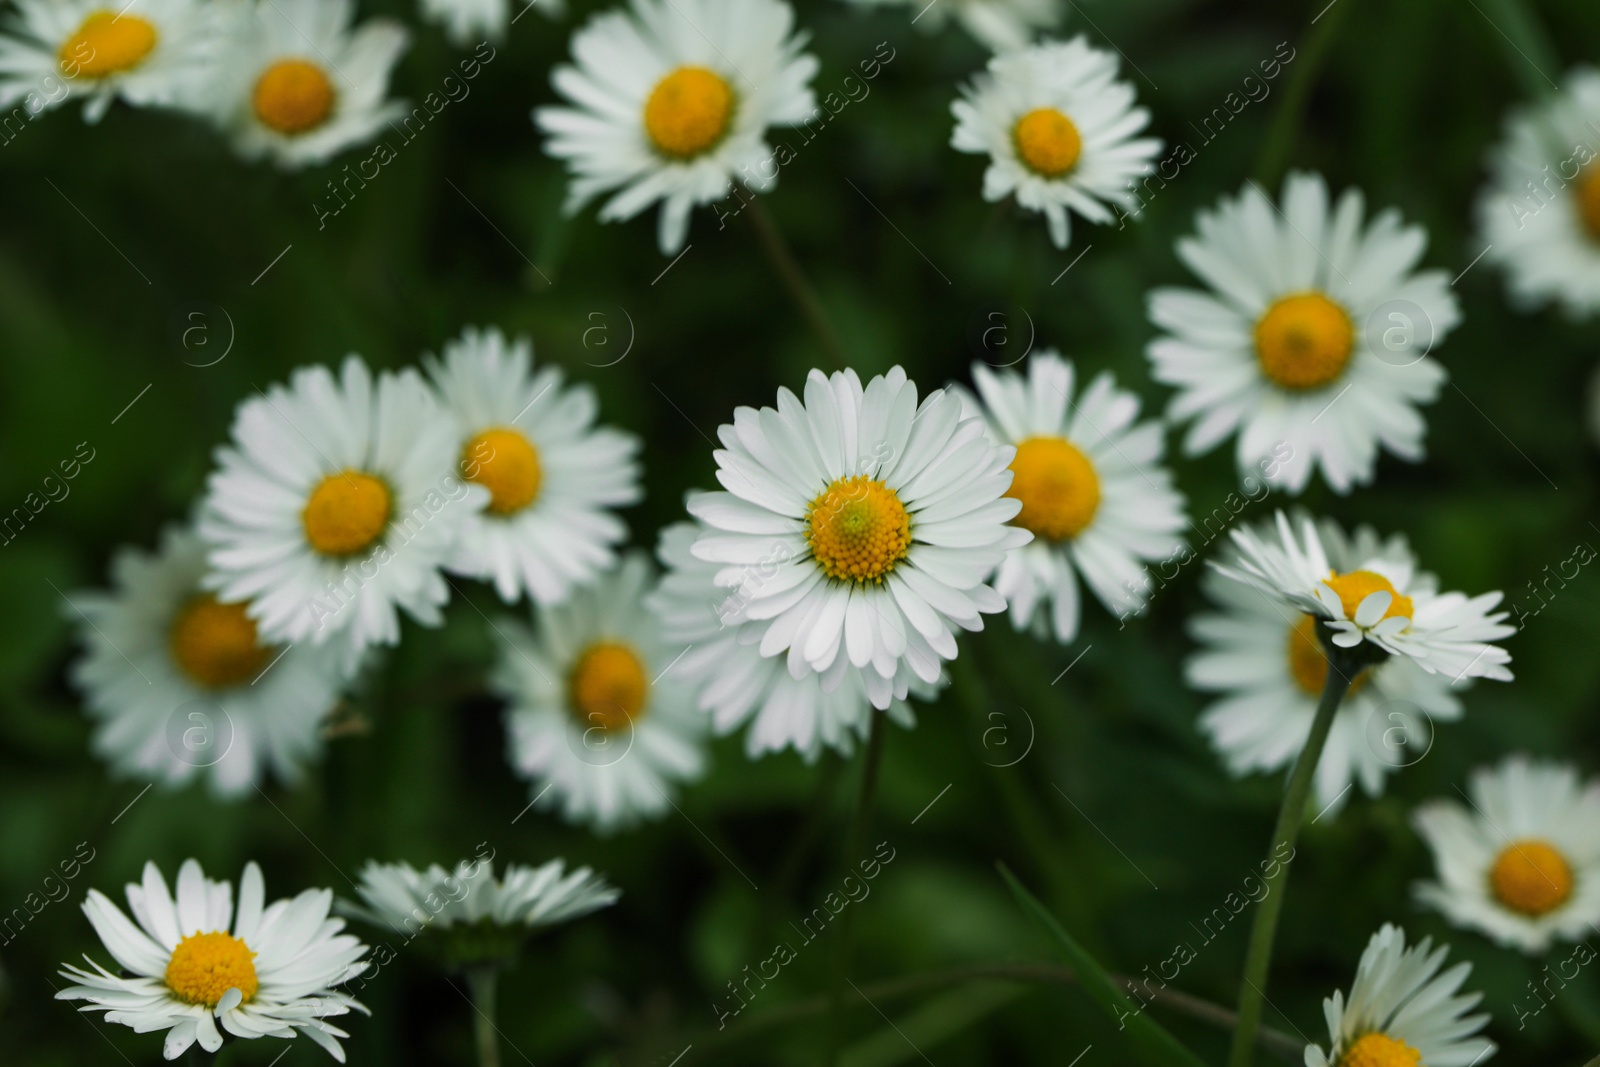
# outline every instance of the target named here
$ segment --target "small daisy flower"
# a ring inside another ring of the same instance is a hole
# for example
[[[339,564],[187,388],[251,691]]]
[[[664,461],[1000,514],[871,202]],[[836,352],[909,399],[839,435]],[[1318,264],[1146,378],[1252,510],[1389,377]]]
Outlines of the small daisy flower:
[[[781,388],[776,409],[741,407],[719,431],[718,478],[726,491],[700,495],[690,502],[691,513],[708,527],[692,548],[696,558],[722,566],[717,581],[746,618],[760,623],[759,651],[764,658],[784,652],[791,677],[821,674],[825,693],[835,691],[849,673],[860,673],[874,708],[905,698],[912,675],[931,686],[940,680],[943,661],[956,657],[956,631],[982,629],[982,614],[1003,611],[1006,601],[984,582],[1009,552],[1033,539],[1026,530],[1009,524],[1023,505],[1007,495],[1014,449],[989,442],[981,417],[964,417],[960,397],[938,389],[918,403],[917,388],[897,366],[863,387],[854,371],[809,374],[802,399]]]
[[[329,649],[305,645],[285,649],[262,641],[244,603],[224,603],[201,587],[206,570],[205,545],[188,529],[170,528],[163,535],[159,553],[120,550],[112,561],[113,591],[73,595],[70,617],[83,619],[80,635],[86,650],[71,672],[97,725],[92,746],[121,773],[177,787],[201,775],[220,796],[236,796],[252,789],[270,771],[286,782],[298,781],[303,764],[321,751],[320,722],[336,706],[344,676]]]
[[[817,59],[801,51],[808,37],[793,32],[793,8],[781,0],[633,0],[630,9],[596,14],[572,39],[573,66],[559,66],[552,74],[553,87],[574,106],[537,108],[533,120],[548,135],[547,154],[566,160],[574,177],[566,209],[574,213],[599,194],[617,191],[598,213],[601,221],[627,220],[660,200],[659,245],[663,255],[673,255],[685,244],[691,208],[724,198],[735,178],[759,193],[776,186],[773,150],[764,137],[771,126],[797,126],[818,112],[810,84],[818,69]]]
[[[350,356],[337,377],[320,365],[296,370],[288,387],[278,385],[242,403],[235,417],[232,446],[218,450],[218,469],[211,475],[198,531],[211,547],[206,587],[225,602],[250,601],[249,613],[264,640],[287,644],[336,642],[349,669],[368,646],[398,643],[400,608],[425,625],[439,625],[450,588],[439,570],[453,550],[467,518],[482,509],[489,490],[456,477],[459,431],[418,374],[410,369],[374,377],[359,357]]]
[[[1081,37],[1065,43],[1051,42],[995,56],[951,106],[957,123],[950,144],[959,151],[991,156],[983,187],[984,200],[994,202],[1015,194],[1018,205],[1045,214],[1052,242],[1065,249],[1070,241],[1070,210],[1095,224],[1111,223],[1116,216],[1107,204],[1129,211],[1137,204],[1132,181],[1150,172],[1161,147],[1160,139],[1135,137],[1149,122],[1149,112],[1136,106],[1132,84],[1117,79],[1118,65],[1115,54],[1093,48]]]
[[[1057,27],[1061,23],[1063,10],[1061,0],[940,0],[932,4],[924,0],[851,0],[860,7],[901,6],[917,13],[913,19],[920,30],[937,31],[953,18],[975,39],[995,53],[1023,49],[1031,43],[1036,33]]]
[[[565,0],[419,0],[423,18],[445,28],[446,34],[451,43],[463,47],[485,40],[498,42],[504,39],[511,23],[531,8],[551,20],[563,17],[566,12]],[[518,10],[515,17],[512,12],[513,6]]]
[[[1447,798],[1419,806],[1412,820],[1434,855],[1438,881],[1417,885],[1418,900],[1440,911],[1455,924],[1481,931],[1500,944],[1538,955],[1558,940],[1581,941],[1600,924],[1600,781],[1581,782],[1574,768],[1553,762],[1536,762],[1520,755],[1507,758],[1498,768],[1475,771],[1470,782],[1471,808]]]
[[[676,783],[694,780],[704,772],[703,727],[690,688],[677,677],[673,658],[683,653],[643,603],[651,583],[651,565],[642,554],[626,555],[618,568],[558,605],[537,607],[534,632],[512,621],[498,626],[508,646],[491,678],[491,687],[508,702],[507,721],[512,767],[532,783],[531,792],[544,809],[559,807],[565,819],[607,833],[662,814],[669,808]]]
[[[218,73],[218,120],[231,137],[238,153],[248,159],[267,157],[288,170],[322,163],[346,148],[371,142],[380,130],[407,113],[403,103],[386,99],[391,72],[409,43],[406,29],[388,19],[372,19],[353,29],[354,0],[259,0],[247,9],[235,52],[227,57]]]
[[[1203,647],[1186,663],[1186,678],[1195,689],[1220,695],[1204,712],[1199,722],[1235,777],[1289,767],[1305,746],[1330,666],[1316,630],[1318,616],[1285,606],[1249,584],[1213,569],[1202,577],[1202,588],[1218,611],[1193,618],[1188,629]],[[1367,733],[1376,715],[1381,717],[1383,731],[1410,719],[1392,720],[1383,714],[1386,708],[1407,716],[1417,709],[1432,722],[1457,720],[1463,711],[1448,676],[1428,673],[1408,658],[1394,657],[1366,668],[1356,677],[1335,716],[1315,777],[1318,809],[1340,803],[1354,781],[1370,796],[1380,796],[1387,774],[1398,766],[1396,759]],[[1332,570],[1346,574],[1380,558],[1396,568],[1415,569],[1415,558],[1401,535],[1383,541],[1367,526],[1348,536],[1333,521],[1323,520],[1316,527]],[[1242,563],[1237,548],[1224,548],[1222,562],[1235,571]],[[1272,535],[1264,523],[1253,532],[1261,540]]]
[[[1164,448],[1163,427],[1155,420],[1135,425],[1141,403],[1134,394],[1117,388],[1109,372],[1100,373],[1075,401],[1075,367],[1050,349],[1031,356],[1026,378],[1012,370],[996,373],[977,363],[972,374],[983,405],[962,394],[987,420],[992,439],[1016,447],[1008,495],[1023,505],[1013,523],[1033,533],[1033,541],[1011,552],[1001,564],[993,585],[1009,604],[1016,628],[1069,643],[1077,636],[1080,618],[1079,575],[1108,610],[1143,609],[1149,583],[1143,563],[1170,558],[1184,547],[1178,533],[1187,525],[1181,495],[1173,488],[1170,473],[1160,465]]]
[[[329,915],[334,894],[328,889],[312,889],[265,906],[261,869],[253,861],[244,868],[236,912],[231,883],[208,880],[192,858],[180,868],[175,899],[155,864],[146,863],[141,884],[127,884],[126,894],[133,921],[99,890],[90,890],[82,909],[123,974],[116,974],[88,958],[92,970],[66,965],[60,973],[77,984],[58,992],[57,999],[87,1001],[81,1011],[104,1011],[106,1022],[125,1025],[140,1033],[165,1030],[164,1058],[174,1061],[197,1042],[208,1053],[221,1049],[225,1033],[239,1039],[291,1038],[304,1033],[342,1064],[346,1057],[338,1039],[349,1035],[326,1020],[365,1007],[335,988],[364,971],[366,946],[343,930],[346,923]]]
[[[564,387],[559,369],[548,366],[533,374],[531,344],[525,337],[509,343],[499,331],[468,329],[444,350],[444,360],[425,359],[428,373],[464,432],[459,451],[462,475],[489,490],[490,497],[483,509],[468,516],[448,569],[493,582],[502,600],[513,602],[526,592],[540,603],[553,603],[615,564],[615,546],[627,538],[627,526],[609,510],[639,501],[638,439],[619,430],[593,426],[598,404],[589,386]]]
[[[1205,453],[1237,431],[1237,461],[1241,471],[1261,470],[1270,485],[1301,493],[1316,466],[1337,493],[1372,480],[1379,446],[1412,463],[1422,459],[1425,425],[1417,406],[1434,401],[1446,377],[1442,366],[1427,355],[1461,319],[1444,270],[1414,271],[1426,247],[1425,230],[1402,225],[1398,212],[1389,209],[1364,226],[1364,199],[1358,190],[1347,190],[1330,210],[1327,184],[1317,175],[1298,173],[1287,178],[1281,210],[1255,185],[1198,216],[1198,235],[1178,242],[1178,255],[1213,291],[1160,288],[1149,294],[1150,320],[1169,333],[1149,343],[1154,378],[1177,388],[1168,417],[1193,421],[1184,443],[1188,455]]]
[[[1432,949],[1431,937],[1407,949],[1402,929],[1387,923],[1372,937],[1362,955],[1347,1003],[1341,990],[1323,1001],[1331,1039],[1327,1053],[1318,1045],[1306,1046],[1305,1067],[1469,1067],[1487,1061],[1497,1049],[1493,1042],[1476,1035],[1490,1019],[1487,1013],[1466,1015],[1482,999],[1482,993],[1458,994],[1472,967],[1464,961],[1439,974],[1449,948]]]
[[[1418,570],[1409,555],[1380,553],[1362,560],[1351,570],[1335,571],[1313,521],[1305,518],[1298,538],[1283,512],[1276,514],[1276,538],[1248,529],[1231,531],[1239,553],[1234,563],[1212,564],[1224,575],[1251,585],[1326,624],[1338,649],[1354,649],[1366,643],[1386,654],[1410,659],[1427,672],[1449,676],[1453,685],[1470,676],[1511,681],[1510,653],[1492,643],[1511,635],[1516,628],[1504,623],[1507,612],[1492,612],[1503,596],[1497,591],[1470,598],[1459,592],[1439,593],[1435,576]]]

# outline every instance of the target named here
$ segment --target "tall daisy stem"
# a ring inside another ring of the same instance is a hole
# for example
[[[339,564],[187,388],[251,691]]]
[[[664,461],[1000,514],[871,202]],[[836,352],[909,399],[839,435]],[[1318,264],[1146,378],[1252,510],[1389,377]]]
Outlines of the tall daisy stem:
[[[474,1032],[479,1067],[500,1067],[499,1033],[495,1022],[498,978],[498,968],[492,964],[482,964],[469,969],[466,976],[471,992],[471,999],[474,1012]]]
[[[1481,0],[1485,18],[1492,24],[1495,36],[1504,46],[1506,59],[1512,71],[1533,100],[1558,92],[1557,82],[1561,71],[1559,59],[1548,33],[1522,0]]]
[[[1296,134],[1303,125],[1302,118],[1318,73],[1340,22],[1346,17],[1356,0],[1339,0],[1325,8],[1315,18],[1297,55],[1292,58],[1294,69],[1263,142],[1255,171],[1256,180],[1269,191],[1278,185],[1288,164]]]
[[[836,368],[843,369],[849,365],[844,349],[820,301],[779,229],[762,202],[761,194],[745,189],[746,210],[750,216],[752,227],[764,251],[795,304],[825,350]]]
[[[848,839],[846,857],[847,869],[852,872],[862,854],[870,823],[871,810],[884,744],[885,712],[875,709],[872,714],[853,822]],[[846,908],[841,918],[835,949],[830,987],[830,1013],[826,1063],[837,1064],[842,1043],[843,1009],[843,989],[851,956],[855,915],[854,909]]]

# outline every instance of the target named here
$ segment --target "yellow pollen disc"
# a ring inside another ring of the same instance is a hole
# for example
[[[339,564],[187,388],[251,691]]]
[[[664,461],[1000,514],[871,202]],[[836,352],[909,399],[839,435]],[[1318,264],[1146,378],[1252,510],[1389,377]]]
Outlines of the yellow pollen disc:
[[[102,78],[137,66],[153,49],[157,41],[157,32],[151,23],[137,16],[101,10],[90,14],[75,33],[62,44],[58,56],[62,72],[70,77]]]
[[[209,688],[224,688],[253,680],[267,664],[273,649],[259,643],[256,624],[247,614],[245,603],[221,603],[208,594],[194,598],[185,606],[172,625],[169,636],[171,655],[182,671],[194,681]]]
[[[645,106],[644,121],[647,134],[658,151],[676,159],[690,159],[703,153],[717,144],[727,132],[734,107],[734,95],[727,81],[711,70],[694,65],[677,69],[662,79],[651,93]]]
[[[1574,886],[1574,877],[1571,866],[1561,852],[1547,842],[1535,839],[1524,839],[1512,843],[1500,853],[1489,874],[1490,885],[1495,898],[1508,909],[1532,917],[1542,916],[1558,908],[1571,897]]]
[[[301,134],[321,126],[331,115],[335,100],[334,86],[328,76],[319,66],[301,59],[284,59],[271,64],[257,80],[252,96],[252,104],[255,115],[263,125],[280,133],[291,135]]]
[[[1047,178],[1058,178],[1070,172],[1078,161],[1082,147],[1081,137],[1077,127],[1070,118],[1057,109],[1045,107],[1032,110],[1018,120],[1013,130],[1013,139],[1019,158],[1030,169]]]
[[[1014,476],[1006,495],[1022,501],[1022,509],[1012,522],[1027,529],[1038,537],[1057,541],[1074,537],[1088,527],[1097,512],[1100,501],[1100,483],[1092,463],[1075,445],[1061,437],[1033,437],[1020,442],[1011,466]]]
[[[1582,170],[1573,186],[1574,207],[1580,222],[1591,239],[1600,242],[1600,165],[1592,164]]]
[[[1329,662],[1316,630],[1317,619],[1309,615],[1304,615],[1288,630],[1287,657],[1290,674],[1297,687],[1310,696],[1320,697],[1326,684]],[[1357,674],[1351,683],[1348,693],[1353,694],[1364,684],[1370,671],[1370,667]]]
[[[1414,618],[1414,602],[1410,597],[1400,594],[1387,578],[1374,572],[1363,570],[1356,570],[1343,575],[1331,573],[1325,582],[1339,597],[1346,618],[1353,620],[1362,601],[1373,592],[1384,591],[1390,593],[1392,598],[1389,607],[1381,618],[1403,617]]]
[[[392,504],[389,489],[379,478],[361,471],[346,470],[325,477],[311,494],[302,512],[302,521],[308,542],[320,553],[336,556],[349,555],[365,549],[382,535],[391,516]]]
[[[495,428],[481,432],[470,440],[463,451],[462,463],[468,479],[487,487],[491,494],[490,511],[502,515],[509,515],[524,509],[537,498],[542,482],[542,468],[537,450],[521,431],[507,428]]]
[[[1254,336],[1257,358],[1262,371],[1271,381],[1287,390],[1310,390],[1325,386],[1339,378],[1348,363],[1354,347],[1355,335],[1353,324],[1344,309],[1320,293],[1308,292],[1281,298],[1270,307],[1255,326]]]
[[[863,474],[836,480],[808,505],[806,536],[816,563],[831,578],[859,583],[882,583],[885,577],[906,554],[911,543],[910,516],[893,489]]]
[[[1423,1067],[1420,1052],[1401,1041],[1379,1033],[1369,1033],[1361,1037],[1350,1046],[1339,1059],[1337,1067]]]
[[[245,1003],[251,1002],[258,990],[258,979],[253,960],[256,954],[241,940],[223,932],[189,934],[174,950],[165,971],[165,984],[179,998],[189,1003],[214,1008],[229,989],[239,988]]]
[[[638,720],[645,710],[651,684],[639,655],[626,645],[616,642],[599,642],[586,649],[572,669],[568,681],[570,706],[574,716],[585,729],[597,727],[609,731],[623,729]]]

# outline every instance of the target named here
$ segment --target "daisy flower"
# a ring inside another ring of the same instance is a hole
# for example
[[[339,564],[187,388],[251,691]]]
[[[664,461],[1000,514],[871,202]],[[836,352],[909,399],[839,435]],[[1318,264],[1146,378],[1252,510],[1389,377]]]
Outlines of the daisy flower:
[[[565,0],[454,0],[419,0],[423,19],[444,27],[449,40],[459,47],[483,40],[502,41],[511,23],[529,9],[536,9],[547,18],[556,19],[566,15]],[[513,17],[511,10],[514,5],[519,13]]]
[[[639,501],[638,439],[618,430],[593,426],[598,404],[589,386],[563,387],[561,370],[548,366],[533,374],[531,343],[524,337],[509,343],[498,330],[466,329],[458,340],[444,347],[444,360],[425,359],[428,373],[463,432],[458,452],[464,476],[490,491],[484,508],[468,515],[449,566],[452,571],[492,581],[502,599],[512,603],[525,592],[542,604],[563,600],[573,585],[585,584],[615,564],[615,546],[627,537],[627,527],[609,509]]]
[[[104,1011],[106,1022],[126,1025],[140,1033],[165,1030],[164,1057],[174,1061],[197,1042],[207,1052],[217,1052],[226,1034],[240,1039],[309,1037],[343,1064],[345,1055],[338,1039],[349,1035],[326,1020],[365,1007],[335,988],[368,968],[360,959],[368,949],[354,936],[342,933],[344,921],[330,917],[332,890],[312,889],[265,906],[261,869],[252,861],[243,870],[236,913],[231,883],[206,880],[199,863],[190,858],[179,871],[175,899],[154,863],[145,864],[142,883],[125,886],[131,919],[99,890],[90,890],[82,909],[124,977],[85,957],[92,970],[66,965],[60,974],[78,984],[58,992],[57,999],[87,1001],[81,1011]]]
[[[1347,1003],[1341,990],[1323,1001],[1331,1039],[1327,1053],[1318,1045],[1306,1046],[1305,1067],[1469,1067],[1486,1061],[1496,1050],[1495,1043],[1475,1035],[1489,1019],[1488,1013],[1466,1015],[1481,999],[1482,993],[1458,994],[1472,968],[1464,961],[1439,974],[1449,948],[1431,951],[1431,937],[1407,949],[1402,929],[1387,923],[1371,938],[1360,960]]]
[[[350,356],[337,377],[320,365],[296,370],[287,389],[279,384],[243,403],[235,416],[232,447],[219,449],[198,529],[211,548],[205,586],[225,602],[245,601],[263,639],[276,643],[337,643],[348,669],[368,646],[398,643],[400,608],[425,625],[438,625],[450,588],[440,571],[469,516],[482,509],[489,490],[460,480],[454,471],[460,432],[417,373],[409,369],[374,377],[359,357]]]
[[[218,70],[217,118],[241,156],[250,159],[269,157],[283,168],[294,169],[324,162],[348,147],[370,142],[379,131],[407,113],[403,102],[386,100],[391,72],[409,42],[406,30],[390,19],[372,19],[353,29],[354,0],[260,0],[246,9],[236,48]]]
[[[1413,815],[1414,824],[1434,855],[1438,881],[1418,885],[1417,898],[1461,926],[1478,929],[1501,945],[1541,954],[1556,940],[1582,941],[1600,923],[1600,781],[1581,782],[1574,768],[1553,762],[1535,762],[1520,754],[1506,759],[1498,768],[1478,770],[1470,779],[1471,809],[1449,799],[1422,804]]]
[[[1149,122],[1149,112],[1136,106],[1133,86],[1117,79],[1118,63],[1115,54],[1093,48],[1081,36],[1065,43],[1049,42],[995,56],[951,106],[957,123],[950,143],[957,151],[989,155],[991,162],[984,176],[983,197],[991,203],[1015,195],[1018,205],[1046,216],[1051,240],[1060,249],[1070,242],[1070,210],[1095,224],[1110,223],[1115,217],[1108,204],[1131,212],[1137,203],[1132,181],[1150,172],[1161,147],[1160,139],[1135,137]]]
[[[1117,388],[1109,372],[1101,372],[1075,401],[1075,368],[1051,349],[1031,356],[1026,378],[1014,371],[996,372],[975,363],[973,376],[982,404],[962,394],[986,419],[993,439],[1015,447],[1012,484],[1006,495],[1022,502],[1014,523],[1032,533],[1034,540],[1010,553],[1001,564],[993,584],[1009,604],[1015,626],[1068,643],[1077,635],[1080,618],[1079,574],[1107,610],[1144,609],[1149,582],[1143,562],[1170,558],[1184,547],[1178,533],[1187,525],[1181,495],[1173,488],[1170,473],[1160,465],[1164,448],[1163,427],[1154,420],[1135,425],[1141,403],[1134,394]]]
[[[1058,26],[1062,18],[1061,0],[943,0],[928,5],[927,0],[851,0],[859,6],[866,7],[900,6],[918,12],[913,21],[920,24],[919,29],[935,31],[943,27],[949,19],[954,19],[975,39],[995,53],[1026,48],[1037,32]]]
[[[1188,684],[1219,696],[1203,713],[1200,724],[1235,776],[1289,767],[1305,746],[1330,666],[1316,630],[1318,616],[1289,608],[1239,579],[1212,569],[1202,577],[1202,588],[1217,611],[1191,619],[1190,632],[1203,647],[1185,664]],[[1403,763],[1382,742],[1394,725],[1405,725],[1414,709],[1433,722],[1459,719],[1463,710],[1447,675],[1428,673],[1408,658],[1394,657],[1361,671],[1337,711],[1315,777],[1318,809],[1339,803],[1354,781],[1370,796],[1380,796],[1387,774]],[[1315,524],[1332,571],[1347,574],[1378,559],[1397,569],[1414,570],[1415,560],[1404,538],[1397,534],[1384,542],[1367,526],[1348,536],[1330,519]],[[1223,564],[1234,571],[1242,564],[1237,548],[1224,548]],[[1269,538],[1272,531],[1263,523],[1253,533],[1259,539]],[[1374,721],[1381,722],[1379,739],[1368,733]]]
[[[491,678],[491,687],[508,702],[507,724],[513,768],[531,781],[534,798],[545,808],[559,807],[565,819],[608,833],[667,811],[675,783],[697,779],[705,768],[701,720],[690,689],[677,676],[673,659],[683,651],[642,603],[652,580],[649,560],[637,553],[624,557],[620,567],[558,605],[537,607],[535,632],[511,621],[497,626],[508,644]]]
[[[984,582],[1010,551],[1033,539],[1026,530],[1009,524],[1023,505],[1007,495],[1014,449],[989,442],[981,417],[965,417],[959,396],[938,389],[921,400],[902,368],[896,367],[863,387],[854,371],[809,374],[802,399],[781,388],[776,409],[740,407],[718,433],[724,447],[715,453],[724,492],[706,493],[690,501],[690,512],[708,527],[692,547],[695,557],[722,567],[716,579],[746,618],[759,623],[759,652],[765,657],[784,653],[791,677],[821,674],[824,692],[834,692],[849,674],[859,673],[874,707],[884,709],[907,694],[911,676],[936,685],[944,661],[956,657],[956,631],[982,629],[982,614],[1002,611],[1006,601]]]
[[[796,126],[819,113],[809,84],[819,68],[816,58],[801,51],[808,37],[793,32],[793,8],[781,0],[633,0],[630,9],[596,14],[572,39],[573,66],[556,67],[551,83],[574,106],[537,108],[533,120],[547,135],[546,152],[566,161],[574,177],[566,207],[574,213],[598,195],[617,191],[598,213],[602,221],[627,220],[661,200],[658,236],[662,254],[673,255],[685,244],[691,207],[723,199],[735,178],[757,192],[767,192],[777,184],[772,147],[764,140],[770,126]]]
[[[270,771],[286,782],[298,781],[303,763],[321,752],[320,721],[337,704],[344,675],[328,649],[305,645],[283,648],[262,641],[244,603],[222,602],[201,587],[206,570],[205,545],[190,530],[173,527],[164,532],[158,553],[122,549],[112,560],[113,591],[75,594],[69,617],[82,619],[80,634],[86,652],[71,671],[97,724],[92,747],[121,773],[177,787],[201,775],[220,796],[236,796],[252,789]]]
[[[1453,685],[1470,676],[1511,681],[1510,654],[1493,643],[1514,633],[1515,627],[1505,624],[1506,612],[1492,612],[1503,596],[1497,591],[1470,598],[1459,592],[1439,593],[1434,575],[1417,570],[1409,554],[1381,553],[1358,560],[1353,570],[1335,571],[1313,521],[1305,518],[1298,538],[1286,516],[1280,511],[1276,517],[1276,537],[1248,529],[1231,531],[1239,552],[1234,563],[1213,564],[1221,574],[1249,584],[1325,624],[1337,649],[1385,653],[1412,660],[1426,672],[1450,677]]]
[[[1194,420],[1184,441],[1188,455],[1206,453],[1235,431],[1240,470],[1261,469],[1268,483],[1299,494],[1316,466],[1337,493],[1372,480],[1379,446],[1410,462],[1422,459],[1425,425],[1416,407],[1435,400],[1446,373],[1427,353],[1459,323],[1460,314],[1445,271],[1413,271],[1427,245],[1422,227],[1406,227],[1392,208],[1363,225],[1364,199],[1358,190],[1347,190],[1330,210],[1327,186],[1317,174],[1290,174],[1280,210],[1255,184],[1198,217],[1198,235],[1177,242],[1178,255],[1212,290],[1160,288],[1149,294],[1149,318],[1170,335],[1156,338],[1147,347],[1155,378],[1178,389],[1168,413],[1173,420]]]
[[[0,36],[0,107],[9,108],[22,101],[34,115],[78,97],[85,99],[85,120],[97,123],[116,98],[136,106],[201,107],[210,64],[225,45],[221,25],[222,7],[206,0],[140,0],[126,5],[100,0],[17,0],[5,34]]]

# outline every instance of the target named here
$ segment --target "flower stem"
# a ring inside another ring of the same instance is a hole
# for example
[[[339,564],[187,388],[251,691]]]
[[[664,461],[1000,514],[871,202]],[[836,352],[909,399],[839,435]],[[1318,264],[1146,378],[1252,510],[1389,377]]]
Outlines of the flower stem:
[[[761,194],[746,190],[747,210],[757,237],[778,276],[836,368],[843,369],[849,365],[844,349],[818,298],[777,226],[763,204]]]
[[[1355,0],[1339,0],[1322,11],[1311,27],[1301,55],[1293,57],[1295,68],[1267,133],[1255,170],[1256,179],[1269,195],[1278,185],[1288,164],[1296,134],[1302,126],[1302,118],[1314,83],[1339,24],[1355,4]]]
[[[1505,56],[1512,71],[1532,99],[1539,99],[1558,92],[1556,81],[1561,71],[1559,60],[1548,34],[1520,0],[1480,0],[1483,14],[1493,27],[1494,35],[1505,47]]]
[[[498,1040],[498,1030],[495,1023],[498,968],[493,964],[485,964],[471,967],[467,973],[474,1015],[474,1032],[479,1067],[500,1067],[500,1054]]]
[[[870,822],[871,808],[883,752],[886,714],[882,711],[873,709],[853,822],[848,839],[846,857],[847,870],[852,871],[862,852]],[[847,908],[841,917],[834,955],[829,997],[830,1014],[826,1063],[832,1065],[837,1063],[842,1043],[843,1001],[843,988],[850,960],[855,910]]]

